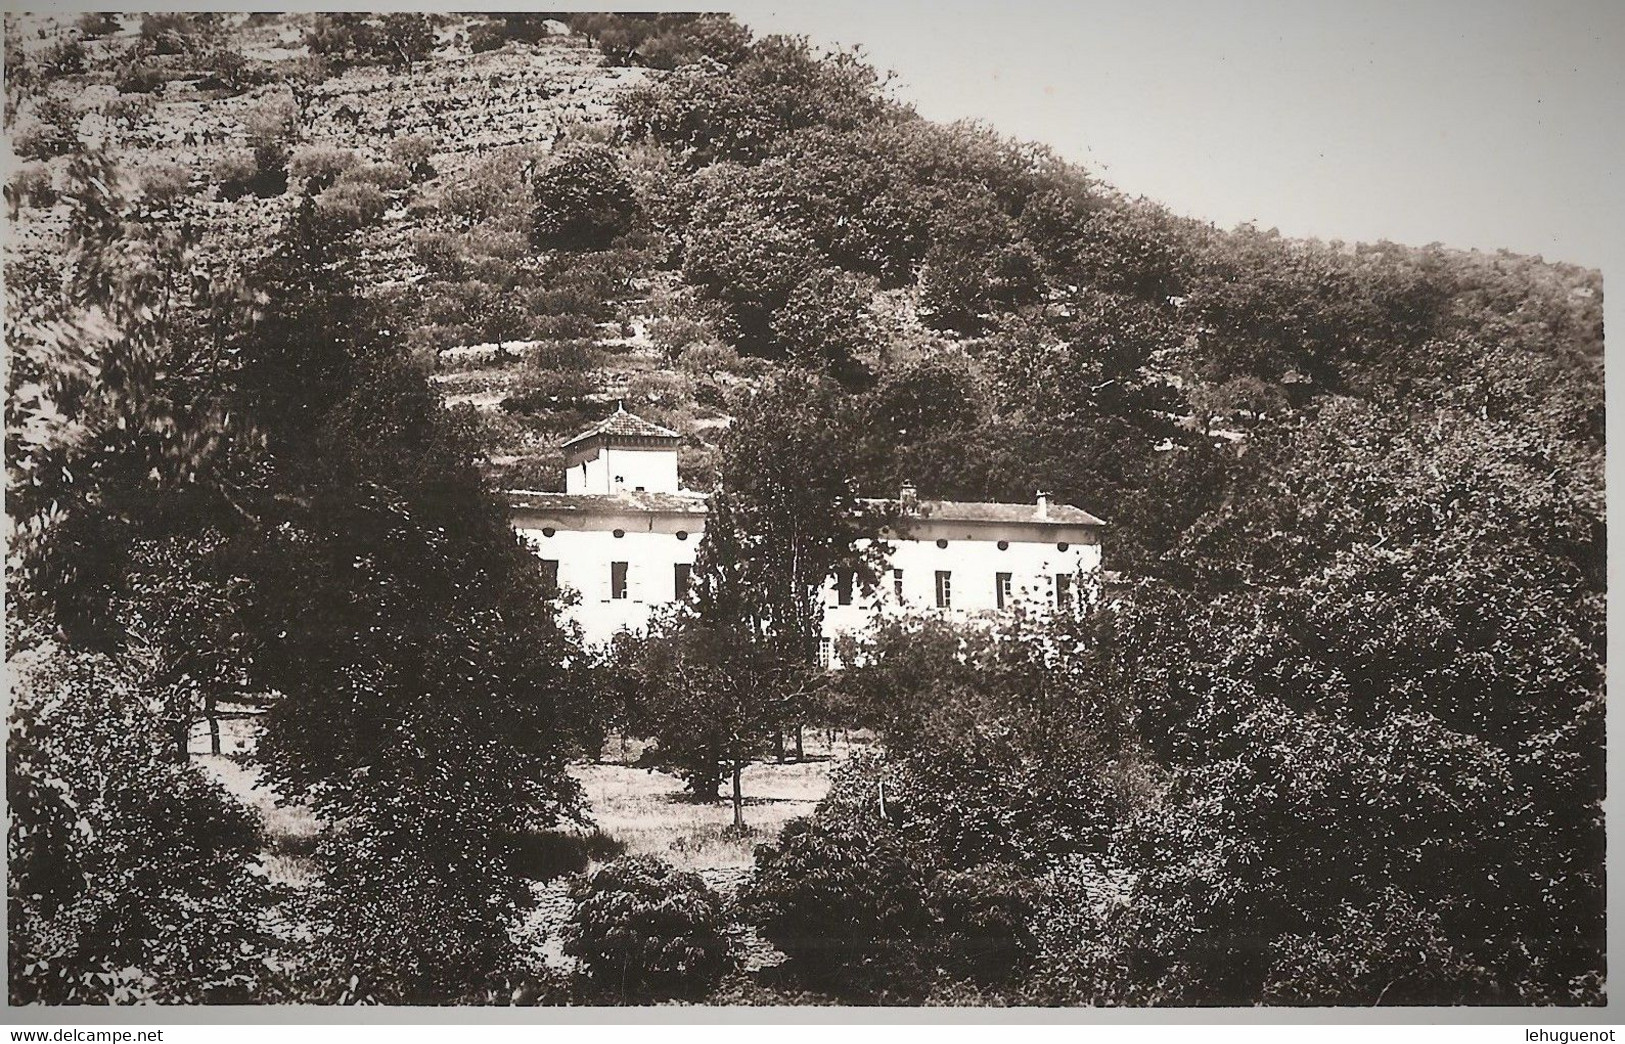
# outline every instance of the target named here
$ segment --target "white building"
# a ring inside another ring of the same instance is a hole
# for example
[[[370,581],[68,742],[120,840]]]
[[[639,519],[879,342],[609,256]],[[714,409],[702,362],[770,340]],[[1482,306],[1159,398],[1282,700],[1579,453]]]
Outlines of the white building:
[[[642,628],[652,609],[683,597],[706,521],[706,495],[679,488],[677,465],[679,435],[622,410],[566,443],[566,493],[511,491],[510,499],[516,530],[534,545],[560,590],[575,593],[565,615],[579,623],[587,642],[604,642],[623,627]],[[1050,503],[1042,492],[1031,505],[921,500],[906,486],[900,498],[905,533],[882,532],[892,550],[879,587],[867,595],[843,578],[832,578],[826,589],[825,649],[838,635],[866,630],[878,613],[939,612],[959,616],[995,613],[1023,604],[1031,607],[1069,605],[1081,577],[1100,570],[1102,520],[1076,507]]]

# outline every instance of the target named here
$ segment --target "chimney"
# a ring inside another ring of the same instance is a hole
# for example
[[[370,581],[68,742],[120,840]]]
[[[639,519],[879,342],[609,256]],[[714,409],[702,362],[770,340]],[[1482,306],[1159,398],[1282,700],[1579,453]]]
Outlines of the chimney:
[[[1036,517],[1040,520],[1044,520],[1048,518],[1048,511],[1049,505],[1048,500],[1049,494],[1046,490],[1038,489],[1036,496]]]
[[[899,498],[901,507],[905,513],[912,513],[917,506],[917,490],[912,481],[906,481],[902,484]]]

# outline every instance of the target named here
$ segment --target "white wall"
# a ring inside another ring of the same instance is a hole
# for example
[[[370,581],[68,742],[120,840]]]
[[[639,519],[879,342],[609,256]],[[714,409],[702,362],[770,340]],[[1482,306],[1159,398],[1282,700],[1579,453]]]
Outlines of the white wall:
[[[825,587],[825,635],[834,638],[841,634],[859,634],[868,629],[877,610],[884,615],[937,612],[936,575],[939,570],[949,572],[951,602],[944,614],[956,618],[997,611],[996,576],[1001,572],[1011,573],[1011,602],[1034,608],[1056,606],[1056,575],[1090,574],[1101,567],[1101,550],[1097,534],[1086,527],[1067,527],[1047,532],[1039,527],[1016,524],[915,524],[911,527],[910,538],[890,541],[893,550],[879,585],[867,596],[855,588],[850,605],[838,605],[838,587],[833,581]],[[894,569],[902,572],[902,603],[896,598]],[[936,545],[939,539],[948,541],[945,548]],[[1008,546],[1001,551],[998,544],[1002,539]]]
[[[673,601],[676,563],[692,564],[703,530],[703,515],[674,515],[628,512],[623,515],[598,515],[589,520],[571,519],[569,528],[562,521],[544,517],[524,518],[515,525],[518,532],[534,546],[540,559],[559,561],[559,586],[580,596],[566,611],[565,617],[580,624],[585,639],[592,643],[607,641],[622,627],[641,628],[646,624],[651,607]],[[611,563],[619,561],[628,563],[627,597],[620,599],[611,598]],[[545,535],[548,528],[555,530],[551,537]],[[687,533],[686,539],[679,539],[678,532]],[[615,537],[617,528],[625,535]]]
[[[641,489],[651,492],[678,492],[677,454],[669,448],[625,447],[611,444],[607,449],[594,450],[594,455],[583,460],[572,457],[566,472],[566,492],[571,494],[594,493],[611,493]]]
[[[960,617],[996,610],[995,577],[1000,572],[1012,572],[1012,598],[1032,606],[1055,604],[1054,575],[1092,572],[1101,566],[1098,533],[1086,527],[1040,527],[1033,524],[913,523],[908,540],[891,540],[893,551],[879,587],[868,597],[855,587],[851,605],[839,605],[835,580],[825,586],[825,634],[829,637],[866,630],[876,610],[886,613],[936,611],[935,571],[949,570],[953,592],[949,615]],[[570,519],[570,524],[540,516],[521,518],[515,526],[537,549],[539,557],[558,561],[560,586],[579,592],[579,600],[565,615],[579,624],[588,643],[608,641],[621,627],[644,627],[651,608],[673,601],[676,563],[693,563],[703,531],[703,515],[629,512]],[[611,561],[628,562],[627,598],[610,598]],[[896,602],[891,569],[902,569],[904,603]]]

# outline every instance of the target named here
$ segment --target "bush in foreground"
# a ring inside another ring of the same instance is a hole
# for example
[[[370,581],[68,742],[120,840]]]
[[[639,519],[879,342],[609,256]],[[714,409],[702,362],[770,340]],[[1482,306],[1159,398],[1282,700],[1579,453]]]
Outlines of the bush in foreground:
[[[722,900],[697,875],[679,870],[653,857],[630,856],[617,859],[577,885],[572,894],[578,904],[565,934],[565,952],[578,958],[587,977],[600,986],[618,987],[620,991],[675,996],[694,996],[712,987],[730,965],[731,953],[725,933]]]

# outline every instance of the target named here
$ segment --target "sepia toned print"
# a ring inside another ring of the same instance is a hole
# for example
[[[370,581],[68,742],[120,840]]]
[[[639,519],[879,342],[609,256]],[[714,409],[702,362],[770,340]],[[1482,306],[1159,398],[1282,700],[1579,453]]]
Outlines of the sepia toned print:
[[[8,997],[11,1004],[1201,1006],[1604,1005],[1605,552],[1602,280],[1598,271],[1509,252],[1303,239],[1181,216],[1050,150],[980,123],[929,121],[862,53],[761,31],[724,13],[7,15],[6,136]]]

